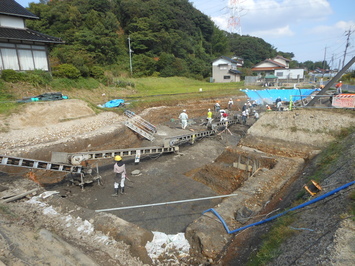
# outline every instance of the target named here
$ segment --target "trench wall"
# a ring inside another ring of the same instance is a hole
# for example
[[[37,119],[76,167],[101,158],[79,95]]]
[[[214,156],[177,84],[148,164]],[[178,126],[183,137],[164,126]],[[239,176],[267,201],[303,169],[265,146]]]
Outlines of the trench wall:
[[[239,196],[226,198],[223,202],[214,208],[224,220],[228,226],[229,230],[233,230],[242,226],[249,221],[239,222],[236,218],[236,214],[244,209],[250,210],[251,216],[257,215],[282,187],[298,177],[305,165],[306,160],[316,156],[326,144],[334,140],[336,136],[342,129],[354,126],[354,115],[349,112],[340,112],[317,110],[296,110],[291,112],[269,112],[263,113],[259,120],[248,130],[246,136],[241,139],[237,147],[240,153],[248,153],[250,157],[265,157],[272,158],[278,162],[272,169],[262,168],[253,175],[243,182],[242,186],[233,191]],[[213,263],[223,251],[235,235],[227,233],[222,224],[213,213],[207,212],[188,226],[186,230],[186,237],[190,243],[192,255],[202,263]],[[259,217],[256,221],[263,219]]]
[[[259,213],[271,199],[274,193],[278,191],[285,185],[287,181],[298,175],[303,168],[305,161],[301,158],[290,158],[270,155],[259,151],[254,150],[250,156],[271,158],[277,161],[273,169],[261,168],[252,176],[247,179],[240,188],[233,192],[236,196],[225,199],[223,202],[214,208],[223,218],[231,230],[241,227],[244,223],[236,221],[236,213],[245,207],[254,214]],[[207,212],[202,216],[187,227],[186,232],[186,237],[189,241],[191,245],[191,250],[192,256],[196,257],[202,262],[215,260],[234,236],[233,234],[228,234],[223,226],[211,212]],[[240,152],[246,153],[244,147],[239,147]]]

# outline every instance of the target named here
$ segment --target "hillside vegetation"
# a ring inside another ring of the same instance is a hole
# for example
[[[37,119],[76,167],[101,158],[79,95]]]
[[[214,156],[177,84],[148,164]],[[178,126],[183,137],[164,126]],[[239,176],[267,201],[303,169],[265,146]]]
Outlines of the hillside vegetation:
[[[151,76],[158,76],[162,77],[181,76],[190,77],[198,79],[205,79],[211,77],[211,62],[220,56],[238,56],[244,59],[247,68],[261,61],[279,54],[289,58],[294,57],[293,53],[283,53],[260,38],[228,33],[219,29],[209,17],[198,10],[187,0],[168,0],[164,1],[154,0],[145,1],[138,0],[54,0],[30,4],[29,10],[41,19],[26,22],[28,27],[46,34],[61,38],[66,44],[53,46],[50,53],[52,66],[67,64],[74,65],[84,77],[95,75],[94,66],[100,66],[112,72],[116,76],[121,73],[130,73],[129,42],[130,40],[133,73],[134,77]]]

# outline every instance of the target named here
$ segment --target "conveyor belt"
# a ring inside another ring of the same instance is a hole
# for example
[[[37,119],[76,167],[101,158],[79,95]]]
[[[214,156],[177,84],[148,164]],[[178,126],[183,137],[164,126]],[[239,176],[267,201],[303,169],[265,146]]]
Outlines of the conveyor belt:
[[[84,169],[84,167],[65,164],[42,161],[30,159],[0,155],[0,165],[7,166],[23,167],[25,168],[38,169],[54,171],[73,173],[82,173]]]
[[[171,146],[176,146],[189,142],[193,143],[194,141],[204,137],[207,137],[213,135],[217,133],[219,127],[225,126],[225,122],[218,122],[212,124],[212,129],[210,130],[193,133],[191,133],[183,135],[171,137],[165,139],[165,146],[167,143]],[[228,126],[238,123],[240,121],[237,119],[235,120],[228,120]]]
[[[99,151],[95,151],[75,153],[56,152],[52,152],[52,156],[51,161],[54,162],[69,163],[75,165],[79,164],[82,161],[96,159],[104,159],[113,158],[117,155],[124,157],[132,156],[135,157],[139,157],[143,155],[151,155],[165,153],[169,153],[178,151],[178,147],[174,146],[175,147],[161,147],[155,146],[157,147],[144,147],[124,149],[111,150]]]

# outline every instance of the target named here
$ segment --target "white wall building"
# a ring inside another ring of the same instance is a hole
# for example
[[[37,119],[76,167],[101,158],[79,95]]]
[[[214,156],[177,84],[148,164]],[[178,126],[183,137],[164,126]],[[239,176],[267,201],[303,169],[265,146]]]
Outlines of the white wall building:
[[[48,50],[48,45],[53,44],[60,44],[64,42],[58,38],[36,32],[25,27],[25,19],[37,19],[39,18],[13,0],[0,0],[0,71],[4,69],[12,69],[18,71],[22,71],[38,69],[49,71]]]
[[[239,82],[240,80],[240,75],[241,73],[237,68],[242,66],[242,61],[229,58],[225,56],[221,56],[221,57],[217,59],[212,62],[212,76],[213,82],[219,83],[234,82]]]

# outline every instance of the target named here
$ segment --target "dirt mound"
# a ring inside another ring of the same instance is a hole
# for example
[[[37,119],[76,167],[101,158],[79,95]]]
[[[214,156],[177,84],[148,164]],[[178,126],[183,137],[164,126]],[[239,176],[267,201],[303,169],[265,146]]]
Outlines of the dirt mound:
[[[39,127],[51,125],[70,120],[91,116],[95,115],[94,111],[84,101],[73,99],[56,101],[44,102],[35,102],[26,104],[21,112],[13,114],[5,120],[10,130],[14,130],[23,129],[29,127]]]

